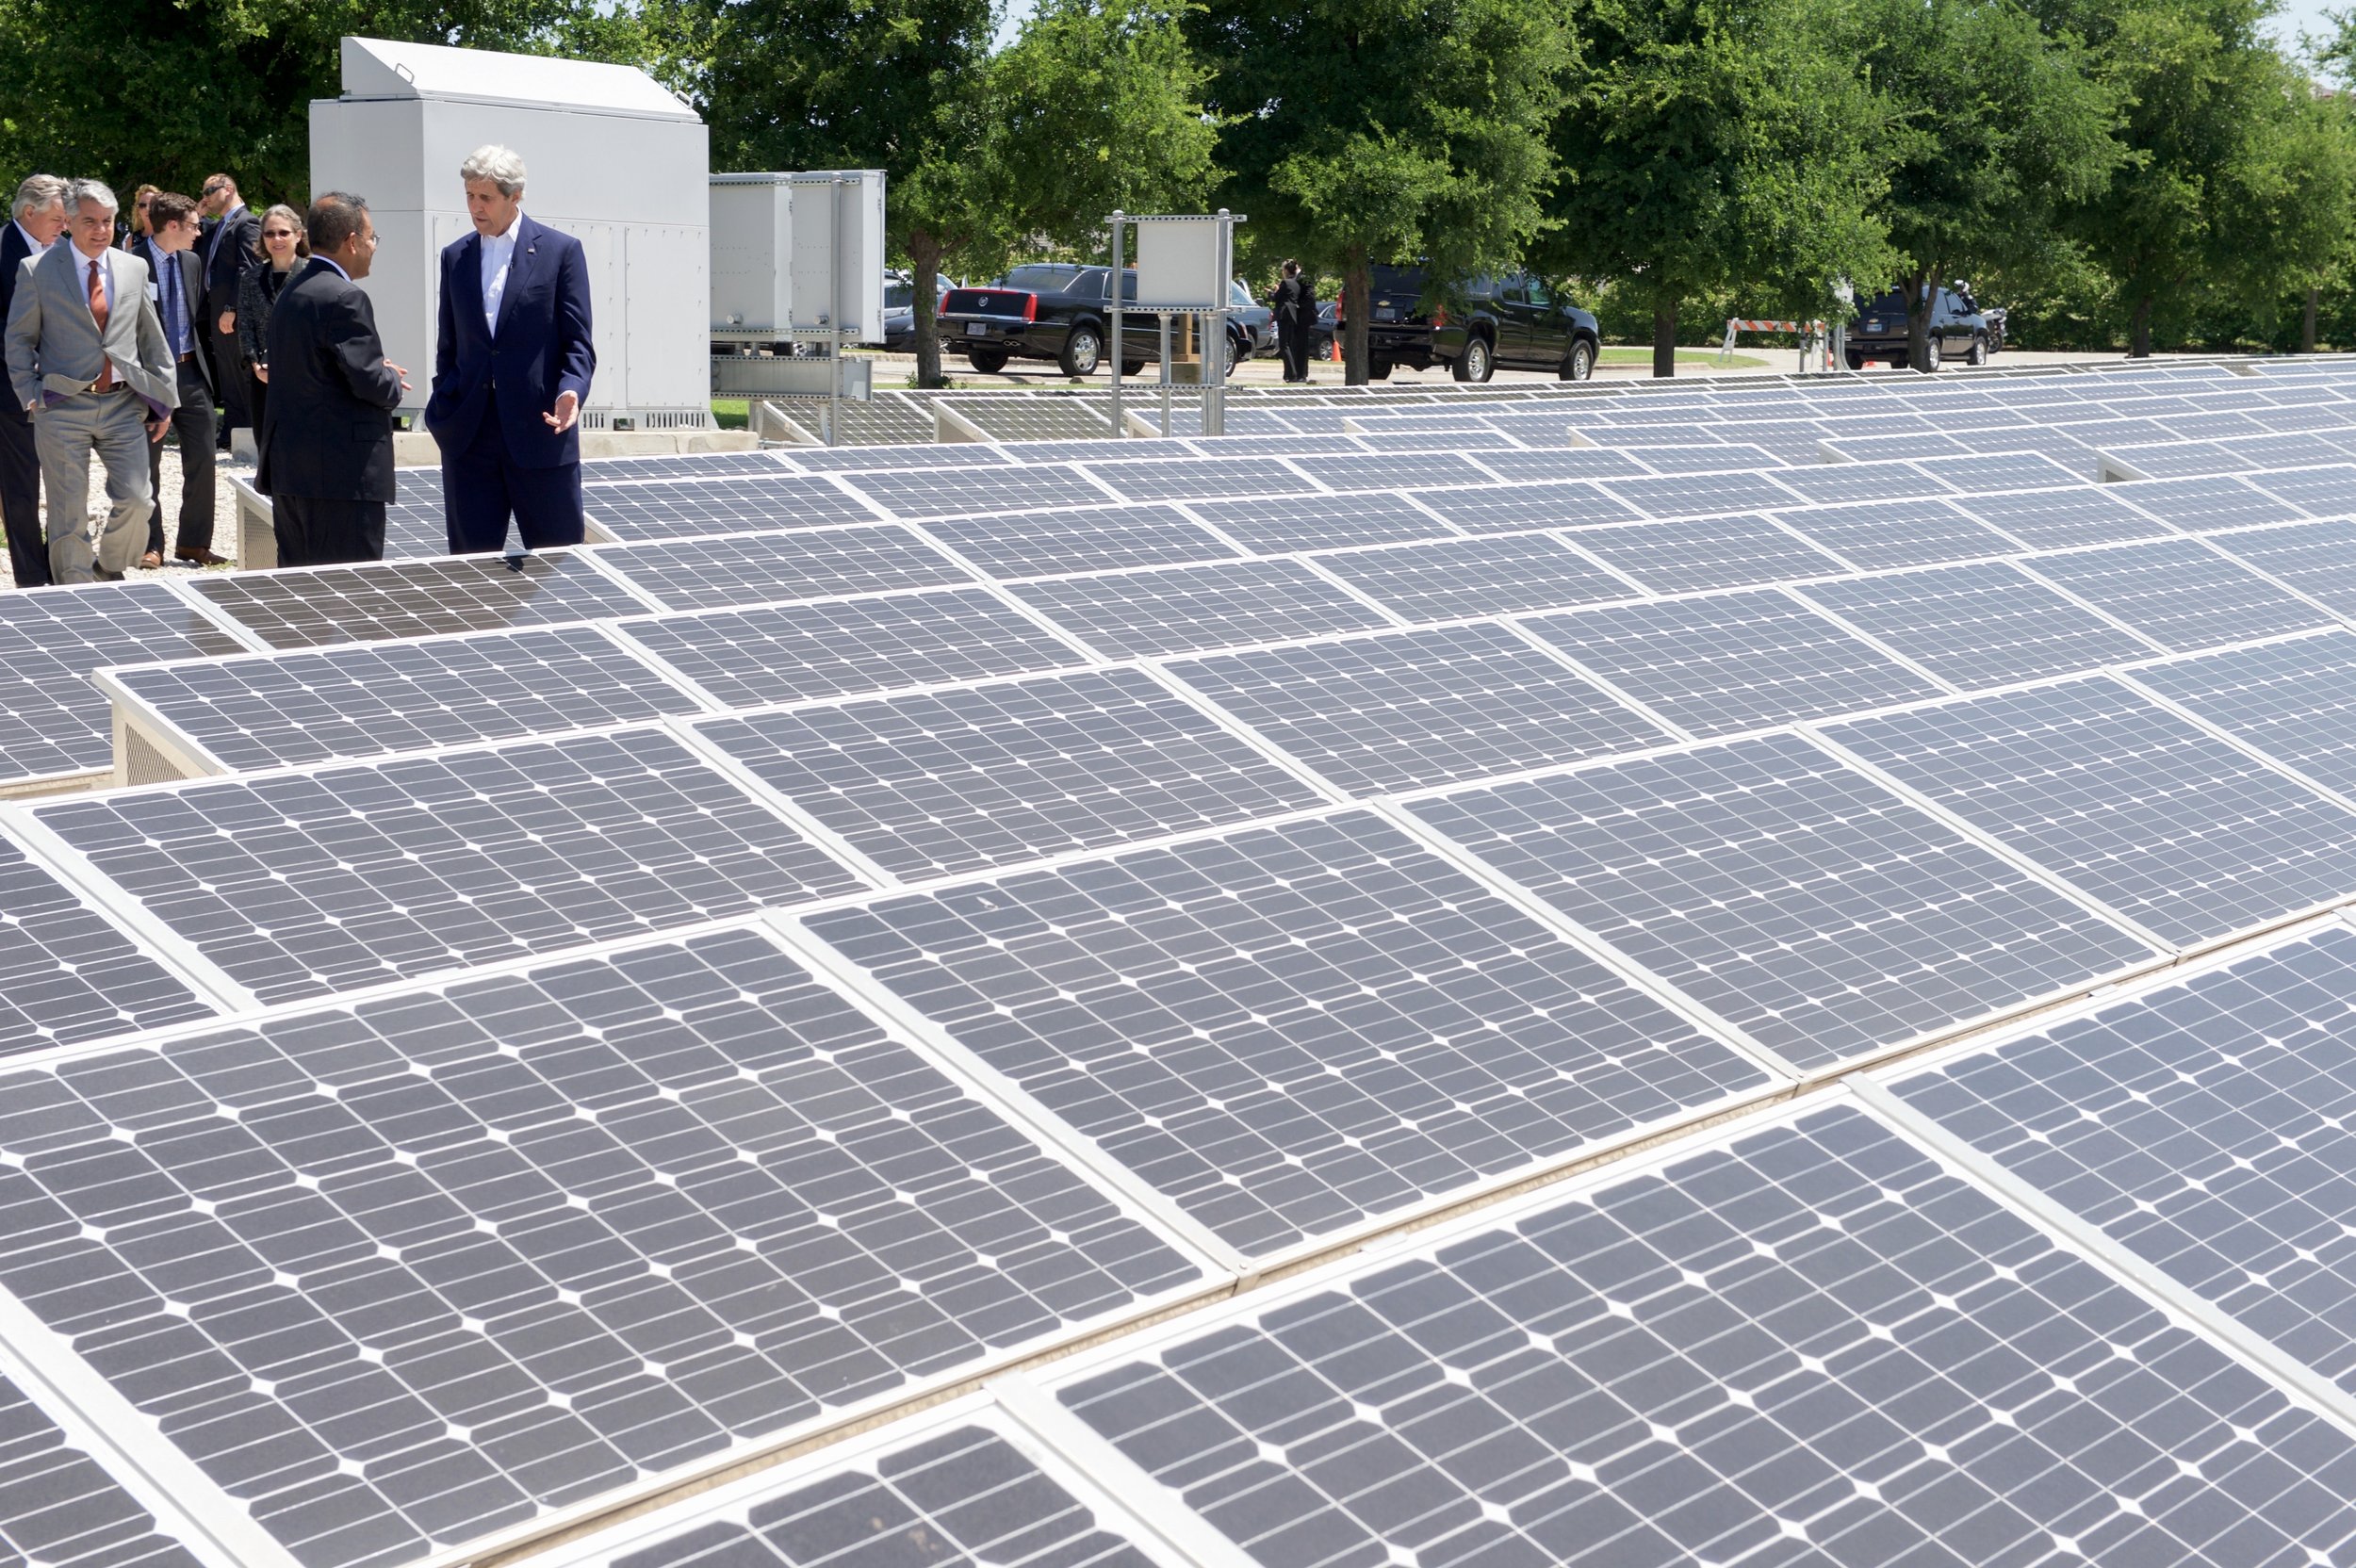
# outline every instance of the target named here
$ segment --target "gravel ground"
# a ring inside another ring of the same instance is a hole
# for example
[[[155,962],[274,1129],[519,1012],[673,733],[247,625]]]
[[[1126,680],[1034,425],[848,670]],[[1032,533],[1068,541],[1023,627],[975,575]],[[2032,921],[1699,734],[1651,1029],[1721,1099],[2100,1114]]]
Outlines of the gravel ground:
[[[164,554],[167,570],[198,570],[188,564],[174,562],[172,557],[177,542],[182,484],[182,471],[176,441],[168,436],[162,462],[160,503],[165,533]],[[226,454],[220,454],[215,479],[216,518],[212,549],[234,560],[237,546],[234,498],[228,476],[234,471],[250,479],[254,470],[250,463],[232,466]],[[92,514],[104,504],[103,468],[93,460],[90,487]],[[133,580],[147,574],[133,572]],[[46,525],[46,504],[44,498],[43,518]],[[227,570],[228,566],[205,569]]]

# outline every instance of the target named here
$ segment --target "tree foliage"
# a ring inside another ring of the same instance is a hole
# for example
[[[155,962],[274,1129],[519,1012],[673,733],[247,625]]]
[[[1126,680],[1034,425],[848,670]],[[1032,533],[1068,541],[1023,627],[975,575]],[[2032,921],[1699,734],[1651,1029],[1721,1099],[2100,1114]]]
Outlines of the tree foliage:
[[[1230,174],[1220,198],[1249,217],[1257,253],[1290,253],[1311,268],[1344,279],[1346,379],[1363,383],[1367,370],[1366,309],[1347,307],[1367,298],[1373,264],[1425,260],[1441,280],[1512,263],[1548,222],[1542,204],[1556,172],[1546,133],[1563,100],[1564,75],[1573,57],[1567,0],[1209,0],[1188,17],[1187,32],[1209,74],[1204,100],[1222,123],[1218,157]]]
[[[1927,331],[1936,284],[1961,273],[2030,267],[2068,242],[2063,224],[2074,206],[2100,193],[2125,154],[2114,133],[2119,115],[2119,90],[2098,74],[2083,44],[2066,32],[2049,32],[2014,0],[1863,0],[1848,20],[1857,30],[1855,51],[1893,127],[1890,183],[1877,209],[1899,260],[1894,281],[1907,291],[1912,364],[1927,369]]]
[[[1862,84],[1811,0],[1587,0],[1576,16],[1584,52],[1568,107],[1555,122],[1555,156],[1570,175],[1556,189],[1553,228],[1542,253],[1553,270],[1596,279],[1625,279],[1651,297],[1656,375],[1673,375],[1680,307],[1703,296],[1742,289],[1751,314],[1813,314],[1830,308],[1839,279],[1880,276],[1891,263],[1873,204],[1887,188],[1885,107]]]
[[[300,203],[309,196],[308,104],[340,91],[339,40],[350,35],[532,53],[563,53],[598,58],[634,58],[642,44],[634,13],[591,0],[129,0],[102,5],[84,0],[7,0],[0,10],[0,169],[103,177],[124,188],[144,180],[194,194],[206,173],[227,170],[249,195]]]

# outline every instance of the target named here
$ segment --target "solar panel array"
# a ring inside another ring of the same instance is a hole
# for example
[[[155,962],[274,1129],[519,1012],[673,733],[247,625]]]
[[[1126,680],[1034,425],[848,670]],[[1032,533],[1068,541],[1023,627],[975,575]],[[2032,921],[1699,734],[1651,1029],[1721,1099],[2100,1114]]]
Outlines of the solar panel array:
[[[0,1560],[60,1568],[401,1568],[521,1553],[554,1568],[1641,1564],[2356,1563],[2356,372],[2315,360],[2026,373],[1235,395],[1228,436],[1114,441],[1098,408],[1066,397],[891,395],[851,417],[877,445],[607,461],[583,474],[594,542],[543,556],[443,557],[434,483],[405,476],[397,561],[14,596],[0,808]]]

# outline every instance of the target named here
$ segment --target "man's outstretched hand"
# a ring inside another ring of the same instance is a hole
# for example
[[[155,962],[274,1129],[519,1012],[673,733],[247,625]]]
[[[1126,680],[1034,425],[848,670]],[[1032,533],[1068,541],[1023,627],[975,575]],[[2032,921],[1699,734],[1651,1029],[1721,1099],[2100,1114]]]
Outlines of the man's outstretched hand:
[[[579,395],[570,389],[560,393],[552,412],[543,416],[544,421],[556,433],[561,434],[572,428],[577,420],[579,409]]]

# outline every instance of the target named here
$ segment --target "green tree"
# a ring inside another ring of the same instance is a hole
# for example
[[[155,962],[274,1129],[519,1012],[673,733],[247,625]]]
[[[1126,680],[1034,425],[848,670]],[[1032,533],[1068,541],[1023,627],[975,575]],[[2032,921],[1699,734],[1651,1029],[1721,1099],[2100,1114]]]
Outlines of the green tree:
[[[1255,253],[1287,253],[1344,283],[1346,380],[1363,384],[1368,371],[1366,308],[1373,264],[1426,260],[1432,278],[1444,281],[1514,262],[1547,222],[1542,203],[1555,174],[1546,132],[1563,97],[1563,75],[1574,56],[1567,0],[1210,0],[1188,18],[1187,31],[1210,74],[1205,102],[1222,122],[1218,159],[1231,173],[1221,200],[1249,216]]]
[[[1886,192],[1889,140],[1885,106],[1865,89],[1811,0],[1586,0],[1577,16],[1584,56],[1568,107],[1556,121],[1552,145],[1568,178],[1558,188],[1546,258],[1552,269],[1636,289],[1650,302],[1655,376],[1674,375],[1680,307],[1702,297],[1736,289],[1753,313],[1814,314],[1831,309],[1840,279],[1882,277],[1893,262],[1873,205]]]
[[[1878,211],[1899,258],[1894,279],[1908,299],[1910,359],[1917,369],[1928,369],[1928,325],[1936,284],[1960,273],[2030,270],[2068,243],[2062,222],[2075,205],[2101,192],[2124,154],[2116,137],[2118,92],[2098,74],[2083,45],[2066,34],[2050,35],[2013,0],[1863,0],[1849,21],[1858,31],[1854,48],[1891,119],[1894,163]]]
[[[988,0],[652,0],[645,15],[670,59],[669,74],[712,124],[714,167],[742,169],[880,168],[888,174],[887,237],[912,271],[920,384],[941,384],[940,353],[934,319],[936,282],[944,264],[968,272],[995,269],[1008,254],[1033,240],[1072,245],[1086,239],[1114,207],[1149,208],[1197,199],[1209,179],[1214,131],[1192,98],[1199,76],[1186,50],[1175,0],[1046,0],[1006,51],[992,54],[995,16]]]
[[[339,92],[339,40],[347,35],[614,59],[635,59],[640,35],[632,10],[590,0],[130,0],[102,6],[84,0],[8,0],[0,6],[0,170],[101,176],[124,188],[142,180],[193,194],[207,172],[225,170],[236,175],[248,194],[302,203],[309,193],[308,103]]]
[[[2075,210],[2070,227],[2113,283],[2126,317],[2131,356],[2151,351],[2155,314],[2174,310],[2181,327],[2198,292],[2219,287],[2249,301],[2268,300],[2320,283],[2343,250],[2353,213],[2343,114],[2317,104],[2305,77],[2259,32],[2274,0],[2050,0],[2049,25],[2065,26],[2086,39],[2122,106],[2125,156],[2101,191]]]

